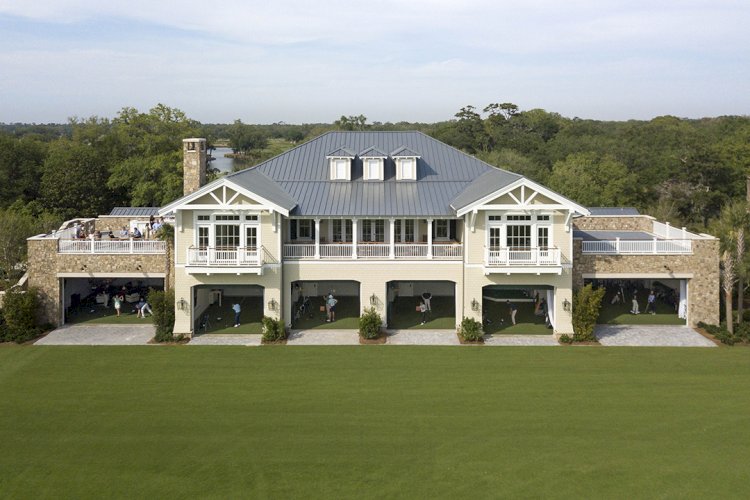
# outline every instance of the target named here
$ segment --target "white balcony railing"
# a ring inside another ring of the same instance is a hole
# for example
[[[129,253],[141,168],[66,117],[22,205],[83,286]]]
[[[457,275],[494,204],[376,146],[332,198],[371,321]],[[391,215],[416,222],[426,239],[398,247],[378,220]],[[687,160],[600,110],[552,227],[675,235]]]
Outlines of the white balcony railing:
[[[561,265],[560,248],[524,248],[520,249],[506,248],[486,248],[485,262],[487,266],[557,266]]]
[[[461,260],[463,256],[462,245],[458,243],[433,244],[430,252],[430,245],[423,243],[396,243],[392,245],[388,243],[356,243],[356,258],[354,253],[355,245],[348,243],[320,244],[316,256],[316,244],[283,244],[283,259],[295,260],[321,259],[325,260],[362,259],[385,259],[420,260],[428,259],[441,260]]]
[[[122,240],[104,239],[100,240],[92,239],[58,239],[58,253],[67,254],[162,254],[166,252],[166,242],[158,240],[146,240],[134,239]]]
[[[261,262],[259,250],[257,247],[237,247],[231,248],[225,247],[213,248],[215,247],[201,248],[192,247],[187,249],[187,266],[260,266]]]
[[[587,254],[633,255],[640,255],[655,254],[659,255],[676,254],[692,254],[692,240],[661,240],[657,239],[645,240],[626,240],[616,239],[614,240],[588,241],[582,241],[582,253]]]

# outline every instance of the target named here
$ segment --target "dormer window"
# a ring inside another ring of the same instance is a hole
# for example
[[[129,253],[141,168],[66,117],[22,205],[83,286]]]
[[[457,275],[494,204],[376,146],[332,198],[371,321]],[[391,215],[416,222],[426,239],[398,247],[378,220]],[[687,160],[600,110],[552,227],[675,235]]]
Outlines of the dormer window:
[[[396,180],[417,180],[417,160],[421,156],[412,150],[404,146],[391,153],[396,165]]]
[[[363,169],[363,180],[384,180],[384,163],[387,156],[386,154],[373,146],[359,153],[359,156],[362,161]]]
[[[351,180],[351,165],[355,155],[347,149],[342,147],[333,151],[326,156],[329,162],[329,180]]]

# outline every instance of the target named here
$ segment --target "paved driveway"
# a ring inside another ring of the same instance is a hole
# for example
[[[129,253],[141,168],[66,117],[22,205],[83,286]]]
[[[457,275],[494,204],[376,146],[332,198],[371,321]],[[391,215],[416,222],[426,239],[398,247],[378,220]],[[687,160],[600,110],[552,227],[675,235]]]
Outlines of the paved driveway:
[[[66,325],[51,332],[43,338],[37,341],[34,345],[146,345],[154,336],[155,330],[153,325]]]
[[[697,347],[716,347],[715,343],[704,337],[693,329],[686,326],[629,325],[598,325],[595,330],[595,334],[600,343],[605,346],[652,346]]]

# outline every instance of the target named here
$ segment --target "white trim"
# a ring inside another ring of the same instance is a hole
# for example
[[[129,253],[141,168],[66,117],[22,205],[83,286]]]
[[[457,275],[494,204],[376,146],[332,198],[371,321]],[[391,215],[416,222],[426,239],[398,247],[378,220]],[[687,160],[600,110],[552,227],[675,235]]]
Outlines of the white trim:
[[[263,266],[222,267],[203,267],[191,266],[186,268],[185,272],[189,275],[202,274],[208,275],[217,274],[234,274],[239,275],[250,274],[263,275]]]
[[[449,265],[462,266],[464,261],[458,260],[391,260],[387,257],[383,257],[378,259],[363,259],[350,261],[348,258],[342,258],[342,260],[308,260],[302,259],[284,260],[282,265],[301,265],[305,266],[310,265],[354,265],[358,266],[369,265],[381,266],[402,265],[407,265],[411,266],[416,265]],[[481,264],[476,267],[483,267]]]
[[[523,274],[534,275],[549,274],[562,275],[562,266],[536,267],[505,267],[501,266],[495,267],[484,267],[484,275],[499,274],[504,274],[508,275],[515,274]]]
[[[512,198],[517,199],[511,192],[520,187],[527,187],[558,203],[563,207],[587,217],[590,213],[586,208],[579,205],[561,195],[550,190],[549,189],[526,178],[521,178],[512,183],[458,210],[457,215],[461,216],[476,208],[481,208],[486,209],[485,204],[505,194],[510,194]],[[545,209],[560,208],[559,206],[551,205],[527,205],[530,200],[526,200],[525,205],[519,202],[519,206],[512,207],[516,209]],[[512,209],[510,205],[494,205],[492,209]]]
[[[235,205],[231,205],[224,200],[220,200],[212,193],[222,187],[224,194],[226,186],[241,194],[242,194],[261,203],[253,206],[253,209],[270,210],[277,211],[288,217],[290,211],[261,196],[234,183],[230,179],[223,178],[203,187],[190,195],[181,198],[167,205],[159,210],[159,216],[163,217],[170,213],[180,210],[187,210],[206,209],[210,210],[223,209],[248,209],[249,207]],[[207,194],[211,194],[211,196],[217,199],[218,205],[190,205],[191,202]]]

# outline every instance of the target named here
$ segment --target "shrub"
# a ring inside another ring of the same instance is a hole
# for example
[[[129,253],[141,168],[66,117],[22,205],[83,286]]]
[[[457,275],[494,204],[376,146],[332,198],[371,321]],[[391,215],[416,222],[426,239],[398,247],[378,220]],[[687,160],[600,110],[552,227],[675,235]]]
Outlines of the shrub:
[[[278,319],[276,319],[266,316],[262,317],[262,337],[265,342],[273,342],[285,339],[286,337],[286,330],[282,321]]]
[[[472,342],[476,342],[482,340],[484,332],[481,322],[469,317],[464,317],[462,320],[457,333],[463,341]]]
[[[158,342],[169,342],[174,340],[173,333],[175,318],[174,290],[164,291],[155,290],[151,289],[148,295],[148,301],[151,306],[153,313],[153,320],[155,327],[155,340]]]
[[[594,289],[592,285],[588,284],[575,293],[573,299],[572,322],[574,333],[573,339],[578,342],[582,342],[595,341],[594,330],[599,314],[601,303],[605,293],[605,288]]]
[[[373,306],[370,308],[366,309],[359,319],[359,332],[360,336],[366,339],[375,339],[379,338],[381,333],[382,319]]]
[[[743,324],[734,333],[730,333],[726,328],[725,325],[715,325],[699,322],[697,326],[703,329],[724,344],[731,346],[738,342],[742,342],[750,329]]]
[[[575,341],[574,340],[572,336],[566,334],[562,334],[558,339],[560,343],[565,344],[571,344]]]
[[[38,309],[38,291],[34,288],[30,288],[26,292],[16,289],[11,289],[6,292],[3,305],[3,315],[4,327],[0,327],[0,331],[3,335],[1,340],[21,343],[39,336],[41,332],[36,323],[36,313]]]

